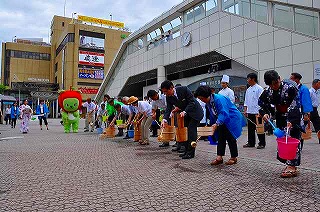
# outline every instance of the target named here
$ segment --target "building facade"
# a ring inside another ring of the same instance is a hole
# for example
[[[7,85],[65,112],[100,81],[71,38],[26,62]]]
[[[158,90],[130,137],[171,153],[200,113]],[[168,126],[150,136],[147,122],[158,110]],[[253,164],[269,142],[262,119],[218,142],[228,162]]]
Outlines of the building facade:
[[[36,104],[39,99],[45,99],[50,106],[53,115],[58,113],[57,97],[59,89],[70,89],[70,87],[81,90],[83,99],[90,97],[93,98],[102,82],[124,38],[130,33],[115,27],[112,28],[97,24],[59,16],[54,16],[51,25],[50,45],[43,42],[24,39],[16,39],[12,42],[2,43],[1,76],[1,83],[10,87],[10,89],[7,94],[15,97],[21,101],[25,98],[31,100],[32,104]],[[94,19],[92,17],[87,18]]]
[[[185,0],[143,26],[125,39],[100,88],[96,98],[101,99],[104,93],[114,96],[135,95],[142,98],[149,89],[157,89],[165,79],[188,86],[191,90],[195,90],[198,86],[206,84],[216,88],[217,92],[220,88],[220,81],[223,74],[228,74],[230,78],[230,85],[235,92],[237,107],[242,108],[246,87],[246,77],[248,73],[254,72],[258,74],[260,84],[264,87],[263,76],[267,70],[275,70],[279,72],[282,78],[289,78],[291,72],[299,72],[303,77],[302,82],[310,87],[313,78],[320,78],[320,60],[319,19],[320,5],[319,1],[311,0],[211,0],[205,1]]]

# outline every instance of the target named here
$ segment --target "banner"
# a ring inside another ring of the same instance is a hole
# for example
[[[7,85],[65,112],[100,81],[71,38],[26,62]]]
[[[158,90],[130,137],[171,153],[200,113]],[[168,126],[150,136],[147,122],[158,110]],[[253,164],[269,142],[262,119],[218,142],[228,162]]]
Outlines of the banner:
[[[91,23],[100,24],[104,25],[111,26],[119,28],[124,28],[124,23],[120,22],[113,21],[102,19],[86,16],[78,15],[78,20]]]
[[[315,63],[314,66],[314,79],[320,79],[320,64],[319,63]]]
[[[79,64],[85,65],[98,66],[104,66],[104,53],[102,53],[92,52],[79,50]]]
[[[78,76],[79,78],[88,79],[97,79],[101,80],[104,79],[104,70],[99,69],[85,68],[79,68],[78,71]]]
[[[80,87],[78,90],[83,94],[97,94],[98,93],[98,89],[96,88],[90,88],[84,87]]]

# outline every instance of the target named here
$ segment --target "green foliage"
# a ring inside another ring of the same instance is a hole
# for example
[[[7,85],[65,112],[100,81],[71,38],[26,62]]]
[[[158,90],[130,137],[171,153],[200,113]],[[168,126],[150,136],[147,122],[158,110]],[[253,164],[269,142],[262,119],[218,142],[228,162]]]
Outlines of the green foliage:
[[[9,90],[9,87],[5,85],[1,84],[0,85],[0,94],[3,94],[5,92],[3,91]]]
[[[121,38],[123,39],[127,38],[127,35],[125,34],[121,34]]]

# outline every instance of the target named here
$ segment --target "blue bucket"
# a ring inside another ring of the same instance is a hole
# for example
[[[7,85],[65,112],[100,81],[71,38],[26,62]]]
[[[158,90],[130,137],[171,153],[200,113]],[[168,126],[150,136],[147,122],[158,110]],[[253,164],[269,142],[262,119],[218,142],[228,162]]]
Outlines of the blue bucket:
[[[103,128],[97,128],[97,132],[98,134],[102,134],[103,132]]]
[[[219,144],[215,141],[213,136],[208,136],[208,138],[210,145],[216,145]]]
[[[128,130],[128,137],[133,138],[134,136],[134,130]]]

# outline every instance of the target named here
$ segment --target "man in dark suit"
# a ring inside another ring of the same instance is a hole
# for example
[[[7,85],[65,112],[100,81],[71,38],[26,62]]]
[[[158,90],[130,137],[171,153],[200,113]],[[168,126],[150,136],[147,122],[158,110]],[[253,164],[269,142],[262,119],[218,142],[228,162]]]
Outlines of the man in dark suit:
[[[181,86],[175,87],[171,81],[167,80],[161,83],[161,88],[162,92],[166,95],[167,106],[162,123],[162,127],[166,126],[170,117],[173,113],[179,113],[179,115],[184,118],[184,123],[188,130],[188,140],[182,144],[185,146],[185,152],[181,155],[182,159],[190,159],[194,157],[195,153],[195,148],[191,147],[191,142],[197,140],[197,126],[199,125],[200,121],[203,117],[203,112],[202,108],[189,89],[185,86]]]

